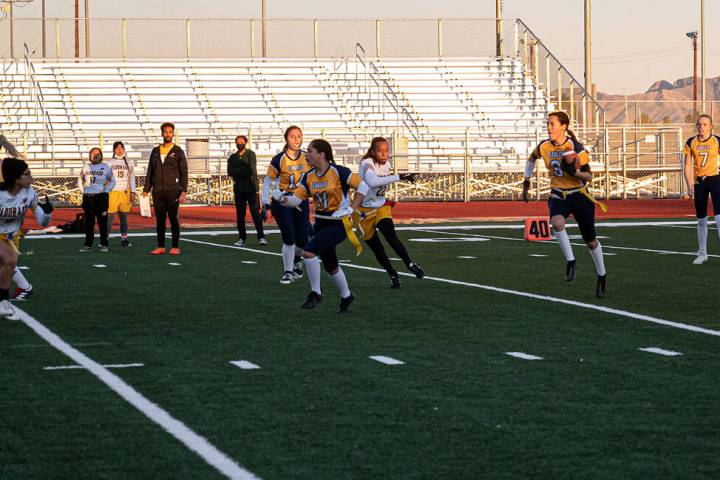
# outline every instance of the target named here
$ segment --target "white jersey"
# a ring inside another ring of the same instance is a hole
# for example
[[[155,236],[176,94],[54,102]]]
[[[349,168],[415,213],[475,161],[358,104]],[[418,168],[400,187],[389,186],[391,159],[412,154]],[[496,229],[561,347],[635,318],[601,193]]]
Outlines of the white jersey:
[[[135,192],[136,190],[135,177],[133,165],[124,159],[118,159],[113,157],[112,159],[105,161],[112,169],[116,182],[113,191],[128,191]]]
[[[34,188],[28,187],[20,190],[16,195],[12,195],[6,190],[0,190],[0,234],[11,235],[16,233],[20,228],[23,222],[26,212],[30,209],[35,209],[38,202],[38,195]]]
[[[369,188],[369,193],[363,198],[362,206],[366,208],[381,208],[385,203],[385,196],[388,186],[400,180],[398,175],[393,175],[389,161],[382,165],[375,162],[370,158],[362,160],[359,170],[359,175]]]

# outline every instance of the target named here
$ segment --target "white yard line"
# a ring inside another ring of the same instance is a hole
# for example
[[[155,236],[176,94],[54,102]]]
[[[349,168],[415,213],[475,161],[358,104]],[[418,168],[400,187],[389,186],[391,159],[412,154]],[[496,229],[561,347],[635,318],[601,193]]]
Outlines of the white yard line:
[[[166,411],[142,395],[110,371],[67,343],[41,323],[19,308],[15,307],[18,319],[24,323],[43,339],[72,360],[78,365],[86,369],[97,378],[143,414],[158,425],[217,470],[228,478],[248,480],[258,478],[218,449],[207,440],[193,431],[183,423],[173,417]]]
[[[543,360],[543,357],[538,356],[529,354],[522,352],[505,352],[505,354],[513,357],[522,359],[527,360]]]
[[[247,370],[254,369],[259,369],[261,368],[257,365],[251,362],[244,360],[239,360],[237,361],[232,361],[228,362],[236,366],[241,369]]]
[[[648,347],[646,348],[639,348],[638,350],[661,355],[666,356],[681,356],[684,355],[680,352],[673,351],[660,348],[656,347]]]
[[[403,365],[406,363],[399,360],[395,359],[391,357],[380,355],[376,355],[378,356],[370,356],[369,358],[378,362],[382,363],[386,365]]]
[[[129,364],[108,364],[100,365],[104,368],[127,368],[142,367],[145,365],[141,363],[133,363]],[[52,366],[44,367],[43,370],[56,370],[79,369],[85,369],[85,367],[81,365],[66,365],[64,366]]]
[[[628,318],[698,333],[720,337],[720,331],[663,319],[655,317],[600,305],[585,303],[568,299],[537,294],[470,282],[466,282],[437,277],[427,276],[423,280],[481,289],[494,292],[512,295],[587,309],[622,317]],[[274,256],[282,256],[280,253],[222,244],[184,238],[182,241],[217,247],[251,252]],[[386,274],[384,269],[353,264],[344,264],[344,267],[353,268]],[[398,271],[399,275],[415,278],[414,274]]]

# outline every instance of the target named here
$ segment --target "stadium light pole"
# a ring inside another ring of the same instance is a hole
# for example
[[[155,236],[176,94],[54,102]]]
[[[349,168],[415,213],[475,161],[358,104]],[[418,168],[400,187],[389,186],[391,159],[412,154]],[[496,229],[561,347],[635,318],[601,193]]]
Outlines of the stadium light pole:
[[[591,0],[584,0],[584,45],[585,53],[584,51],[585,74],[585,95],[587,96],[592,90],[591,52],[591,27],[590,23],[591,19]],[[583,118],[583,125],[587,126],[587,118]]]
[[[42,38],[42,53],[43,61],[46,57],[46,4],[46,0],[41,0],[41,8],[42,26],[41,30]]]
[[[693,52],[693,105],[694,115],[697,115],[698,85],[697,66],[698,62],[697,53],[698,46],[697,44],[698,32],[696,31],[686,33],[686,36],[692,40]]]
[[[705,60],[705,12],[704,6],[705,4],[704,0],[700,0],[700,4],[701,24],[700,28],[701,48],[701,82],[700,86],[701,90],[701,109],[704,114],[705,112],[706,105],[705,103],[706,99],[705,76],[706,71],[705,68],[706,63]]]
[[[75,46],[74,44],[75,50],[75,56],[76,60],[79,59],[80,53],[79,25],[79,0],[75,0],[74,5],[75,20],[74,24],[75,30],[74,34]]]
[[[85,56],[87,59],[90,55],[90,33],[89,10],[89,0],[84,0],[85,25]]]
[[[501,58],[503,54],[503,49],[502,40],[503,42],[502,32],[503,26],[502,28],[503,19],[502,21],[503,13],[502,9],[503,7],[503,0],[496,0],[496,55]]]
[[[262,24],[261,28],[262,36],[262,54],[263,58],[266,58],[266,53],[267,53],[266,49],[267,41],[266,23],[267,11],[266,0],[261,0],[261,18]]]

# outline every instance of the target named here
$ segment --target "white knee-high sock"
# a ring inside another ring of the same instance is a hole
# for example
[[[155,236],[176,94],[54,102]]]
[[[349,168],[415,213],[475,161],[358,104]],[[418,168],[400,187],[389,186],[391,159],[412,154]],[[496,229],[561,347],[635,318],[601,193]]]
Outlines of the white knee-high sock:
[[[702,218],[697,218],[697,233],[699,248],[699,252],[703,253],[707,253],[707,240],[708,234],[707,221],[707,217]]]
[[[16,268],[13,275],[12,279],[20,289],[29,290],[32,288],[31,285],[24,276],[19,268]]]
[[[575,259],[570,242],[566,229],[561,230],[563,231],[555,231],[554,234],[557,240],[563,254],[567,262],[574,260]]]
[[[282,253],[284,269],[285,272],[289,272],[293,271],[294,266],[295,246],[293,245],[288,245],[282,244]]]
[[[314,257],[312,258],[304,258],[304,262],[306,269],[311,288],[311,290],[321,295],[321,272],[320,261],[318,257]]]
[[[333,281],[340,294],[341,298],[346,298],[351,295],[344,272],[340,267],[335,274],[331,275]]]
[[[718,230],[718,234],[720,237],[720,214],[717,214],[713,217],[715,218],[716,226]]]
[[[602,249],[600,242],[596,240],[597,242],[597,248],[593,250],[590,250],[590,253],[596,268],[597,274],[601,276],[606,275],[606,270],[604,265],[604,261]]]
[[[303,248],[301,248],[296,245],[295,248],[295,256],[302,256],[303,250]]]

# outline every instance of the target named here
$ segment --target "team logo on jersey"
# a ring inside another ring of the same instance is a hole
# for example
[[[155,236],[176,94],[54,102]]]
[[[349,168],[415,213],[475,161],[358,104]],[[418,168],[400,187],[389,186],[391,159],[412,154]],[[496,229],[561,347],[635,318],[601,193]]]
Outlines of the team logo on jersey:
[[[322,189],[327,188],[328,184],[325,180],[324,182],[313,182],[311,186],[314,189]]]
[[[563,155],[564,151],[560,151],[554,150],[549,153],[550,158],[561,158]]]
[[[288,165],[287,168],[290,171],[299,171],[304,170],[304,165],[302,164],[298,164],[294,165]]]

